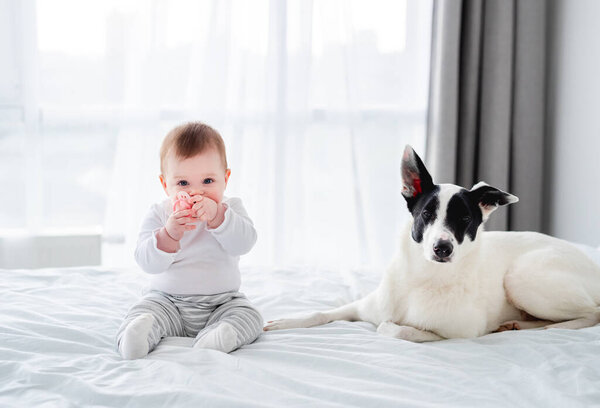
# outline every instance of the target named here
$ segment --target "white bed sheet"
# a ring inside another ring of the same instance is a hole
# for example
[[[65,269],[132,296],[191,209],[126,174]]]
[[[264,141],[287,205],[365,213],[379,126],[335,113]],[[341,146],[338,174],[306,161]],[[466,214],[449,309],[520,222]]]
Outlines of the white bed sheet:
[[[148,279],[143,274],[131,271],[114,271],[98,268],[65,268],[30,270],[0,270],[0,407],[50,407],[109,406],[113,407],[262,406],[416,407],[443,406],[480,407],[488,406],[577,407],[600,406],[600,326],[574,331],[560,330],[505,332],[470,340],[454,340],[417,344],[379,336],[372,325],[362,322],[336,322],[320,327],[269,332],[261,336],[256,342],[230,354],[190,348],[191,339],[167,338],[147,358],[134,361],[122,361],[114,349],[114,335],[126,310],[140,295]],[[243,290],[261,311],[266,320],[340,305],[363,296],[377,285],[381,273],[366,270],[330,271],[314,268],[296,268],[269,270],[243,269]],[[600,252],[586,247],[587,252],[600,263]]]

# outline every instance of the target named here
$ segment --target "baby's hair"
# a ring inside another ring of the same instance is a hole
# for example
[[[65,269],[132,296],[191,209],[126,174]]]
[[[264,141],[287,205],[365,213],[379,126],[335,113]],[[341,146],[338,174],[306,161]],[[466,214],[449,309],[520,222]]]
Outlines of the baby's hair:
[[[201,153],[210,148],[215,148],[221,157],[222,162],[227,170],[227,161],[224,141],[218,132],[210,126],[200,122],[189,122],[176,127],[169,132],[163,141],[160,151],[160,161],[161,173],[165,175],[165,163],[167,155],[173,150],[176,156],[181,159],[186,159]]]

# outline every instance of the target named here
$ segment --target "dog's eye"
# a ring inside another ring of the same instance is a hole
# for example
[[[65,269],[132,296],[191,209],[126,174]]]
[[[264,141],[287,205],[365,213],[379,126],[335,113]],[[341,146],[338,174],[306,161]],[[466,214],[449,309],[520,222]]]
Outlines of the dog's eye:
[[[471,217],[467,215],[467,216],[462,217],[462,221],[465,223],[470,223],[471,221]]]
[[[426,210],[422,212],[422,217],[426,220],[430,219],[432,217],[432,213],[430,211]]]

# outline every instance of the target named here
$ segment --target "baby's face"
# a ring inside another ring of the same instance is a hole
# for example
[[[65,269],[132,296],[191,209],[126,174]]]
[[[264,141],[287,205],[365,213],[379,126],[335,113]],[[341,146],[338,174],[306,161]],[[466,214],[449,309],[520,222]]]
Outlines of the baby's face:
[[[230,169],[225,169],[220,156],[216,149],[208,149],[203,152],[195,156],[182,160],[177,158],[175,154],[170,154],[166,157],[165,168],[165,174],[160,175],[160,180],[167,195],[173,200],[179,191],[186,191],[190,196],[197,195],[203,195],[213,200],[218,203],[222,200],[230,173]]]

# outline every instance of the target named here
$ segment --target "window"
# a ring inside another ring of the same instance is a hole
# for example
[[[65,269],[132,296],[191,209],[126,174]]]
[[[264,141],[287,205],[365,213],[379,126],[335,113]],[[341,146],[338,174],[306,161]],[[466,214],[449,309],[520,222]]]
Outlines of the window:
[[[242,197],[260,232],[259,243],[248,259],[252,262],[287,263],[309,258],[319,262],[382,263],[393,253],[398,226],[404,219],[398,207],[402,204],[398,186],[399,156],[406,142],[423,151],[427,94],[431,3],[427,1],[302,1],[298,0],[228,1],[111,1],[81,2],[74,0],[27,2],[3,0],[0,15],[0,57],[10,63],[0,66],[0,180],[11,198],[0,201],[0,228],[37,234],[49,230],[102,229],[106,241],[124,248],[123,257],[131,258],[137,227],[150,202],[163,197],[156,179],[158,173],[157,150],[163,136],[172,126],[187,120],[203,120],[218,129],[225,138],[233,174],[227,194]]]

